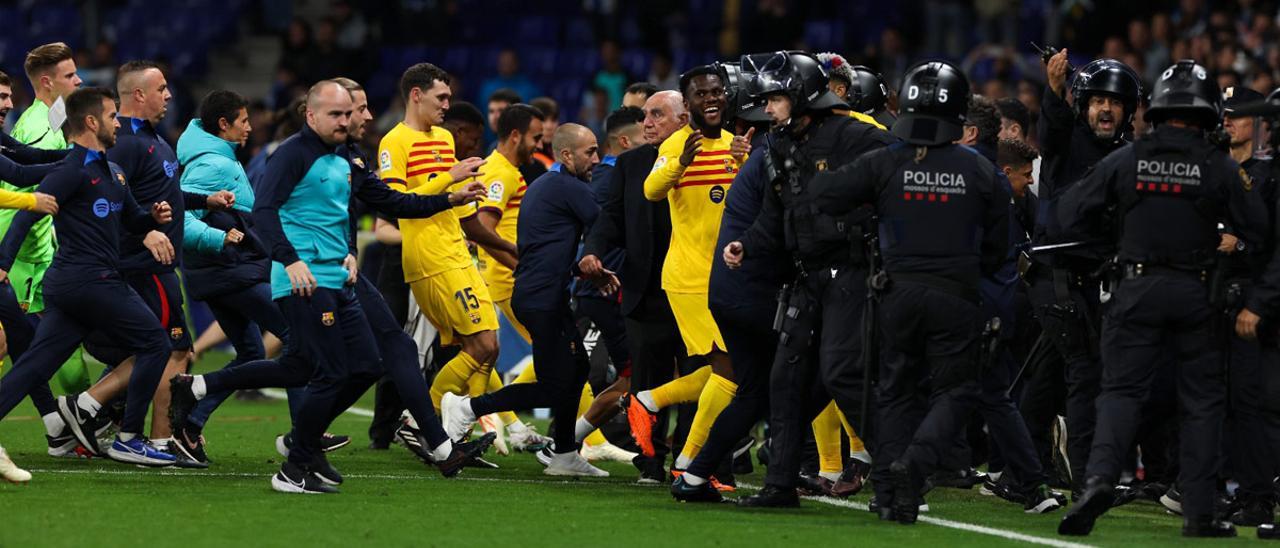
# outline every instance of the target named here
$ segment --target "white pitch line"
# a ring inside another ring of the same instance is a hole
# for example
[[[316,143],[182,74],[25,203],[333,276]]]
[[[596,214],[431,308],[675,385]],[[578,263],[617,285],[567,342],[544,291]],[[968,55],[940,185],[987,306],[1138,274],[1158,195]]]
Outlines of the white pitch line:
[[[552,480],[469,477],[460,476],[452,478],[438,477],[433,470],[429,474],[419,475],[377,474],[343,474],[343,478],[358,479],[411,480],[434,481],[459,481],[515,483],[578,486],[620,485],[640,487],[660,486],[634,483],[606,482],[586,480]],[[34,474],[98,475],[138,476],[151,475],[178,477],[186,476],[199,477],[264,478],[271,477],[266,473],[226,472],[221,473],[193,470],[160,469],[146,470],[108,469],[49,469],[27,468]]]
[[[260,391],[267,396],[277,400],[287,400],[287,392],[281,389],[267,388]],[[372,418],[375,412],[357,407],[352,407],[343,412],[363,417]]]
[[[922,522],[943,527],[993,536],[1011,540],[1061,548],[1093,548],[1090,545],[1040,537],[1011,531],[924,515],[919,515],[918,520]],[[866,504],[823,496],[821,497],[802,497],[806,499],[830,505],[864,511],[868,511],[870,507]]]
[[[363,479],[496,482],[591,487],[602,485],[620,485],[651,488],[654,486],[637,483],[595,482],[588,480],[548,480],[469,477],[442,478],[431,475],[365,474],[344,474],[346,478]],[[1010,540],[1060,548],[1092,548],[1091,545],[1056,540],[990,527],[921,515],[919,521],[943,527],[997,537]],[[214,472],[187,470],[149,470],[101,469],[28,469],[35,474],[101,475],[124,475],[133,476],[146,475],[212,477],[264,478],[269,474],[237,472]],[[828,505],[864,511],[869,510],[866,504],[828,497],[803,497],[803,498]],[[739,483],[740,487],[759,490],[757,486]]]

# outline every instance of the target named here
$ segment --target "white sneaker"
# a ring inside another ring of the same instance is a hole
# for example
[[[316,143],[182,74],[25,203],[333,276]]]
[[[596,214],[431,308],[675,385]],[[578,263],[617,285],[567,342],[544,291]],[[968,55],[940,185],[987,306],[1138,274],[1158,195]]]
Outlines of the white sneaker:
[[[600,461],[608,461],[624,463],[631,463],[638,453],[627,451],[611,443],[607,442],[599,445],[589,445],[584,443],[581,450],[582,456],[591,462]]]
[[[557,476],[590,477],[608,477],[609,473],[592,465],[576,451],[565,453],[557,453],[552,456],[550,463],[542,472],[547,475]]]
[[[476,419],[470,407],[470,398],[446,392],[441,399],[441,416],[443,428],[451,440],[460,441],[472,428]]]
[[[0,447],[0,477],[9,482],[17,484],[24,484],[28,482],[32,479],[32,475],[27,471],[20,468],[10,459],[3,447]]]
[[[505,428],[503,428],[497,414],[490,414],[479,418],[479,422],[484,433],[494,432],[496,437],[492,446],[499,455],[510,455],[510,450],[505,438]]]
[[[538,433],[533,425],[525,424],[523,429],[517,430],[508,430],[509,440],[509,444],[512,449],[516,451],[537,452],[550,445],[552,440],[548,437]]]
[[[554,455],[551,449],[551,445],[548,444],[535,453],[535,458],[541,465],[545,467],[549,466]]]

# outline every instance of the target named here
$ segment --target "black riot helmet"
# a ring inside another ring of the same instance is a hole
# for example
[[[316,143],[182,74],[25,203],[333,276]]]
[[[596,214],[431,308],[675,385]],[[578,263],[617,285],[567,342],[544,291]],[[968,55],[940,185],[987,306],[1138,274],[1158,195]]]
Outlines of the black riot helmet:
[[[1140,79],[1130,67],[1119,61],[1112,59],[1097,59],[1087,64],[1077,72],[1071,86],[1071,91],[1074,98],[1074,106],[1077,116],[1086,116],[1090,97],[1096,94],[1107,94],[1119,98],[1124,107],[1124,121],[1120,129],[1124,131],[1131,131],[1133,118],[1143,93]]]
[[[926,61],[915,65],[907,71],[899,92],[899,116],[892,128],[892,133],[907,143],[918,145],[939,145],[957,140],[962,136],[967,114],[970,95],[970,85],[965,75],[956,66],[944,61]]]
[[[732,121],[742,110],[742,102],[745,94],[741,93],[742,83],[740,64],[736,62],[715,62],[712,66],[719,72],[726,94],[727,111],[724,116],[725,121]]]
[[[882,76],[868,67],[861,65],[855,65],[850,68],[854,76],[847,101],[853,110],[867,114],[885,108],[887,104],[889,94],[887,86]]]
[[[1219,125],[1222,115],[1222,95],[1214,79],[1210,78],[1207,69],[1191,60],[1181,60],[1166,69],[1154,85],[1145,118],[1150,124],[1157,124],[1172,118],[1180,118],[1199,123],[1202,129],[1213,129]]]
[[[742,77],[746,81],[742,89],[752,100],[761,104],[771,94],[784,93],[791,99],[793,115],[833,108],[847,108],[846,104],[827,88],[829,76],[815,56],[807,52],[791,51],[780,51],[772,53],[744,55],[741,61]],[[750,78],[744,78],[749,73]]]

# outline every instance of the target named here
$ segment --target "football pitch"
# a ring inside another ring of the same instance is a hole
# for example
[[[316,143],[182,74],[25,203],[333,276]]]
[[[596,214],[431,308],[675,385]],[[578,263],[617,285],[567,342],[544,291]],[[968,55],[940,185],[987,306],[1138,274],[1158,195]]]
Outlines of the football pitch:
[[[457,478],[445,479],[397,445],[386,451],[367,450],[368,415],[353,411],[340,417],[329,430],[352,436],[354,443],[328,457],[347,479],[336,496],[285,495],[271,491],[269,480],[283,459],[274,450],[274,437],[288,429],[288,411],[284,401],[242,402],[230,398],[205,429],[212,466],[207,470],[148,470],[100,459],[56,459],[46,455],[42,427],[33,407],[25,402],[0,424],[0,440],[17,463],[36,475],[28,486],[0,483],[0,547],[92,546],[100,543],[191,547],[210,546],[618,546],[933,546],[939,548],[1033,544],[1052,546],[1166,546],[1190,541],[1179,536],[1181,520],[1152,502],[1139,502],[1117,509],[1100,519],[1093,535],[1082,538],[1058,537],[1054,531],[1063,511],[1045,515],[1024,515],[1021,507],[971,490],[937,489],[927,497],[931,508],[914,527],[882,522],[865,510],[870,490],[848,500],[820,498],[803,500],[801,509],[745,511],[729,505],[676,504],[663,486],[636,485],[636,471],[630,465],[606,463],[610,478],[571,480],[544,476],[532,454],[488,455],[500,470],[467,469]],[[1251,528],[1240,528],[1241,538],[1192,542],[1203,545],[1261,545]],[[739,476],[740,494],[763,482],[761,466],[752,475]],[[212,354],[196,370],[220,367],[226,357]],[[370,393],[356,406],[367,411],[373,405]]]

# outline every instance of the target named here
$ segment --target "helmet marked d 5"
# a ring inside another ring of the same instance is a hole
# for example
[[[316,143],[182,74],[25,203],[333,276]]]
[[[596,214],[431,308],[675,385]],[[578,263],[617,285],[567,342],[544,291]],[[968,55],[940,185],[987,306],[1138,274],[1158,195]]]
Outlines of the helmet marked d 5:
[[[1106,94],[1118,98],[1124,106],[1124,118],[1120,129],[1125,132],[1131,131],[1133,119],[1142,96],[1142,84],[1136,73],[1128,66],[1117,60],[1104,58],[1095,60],[1087,64],[1077,72],[1071,84],[1071,90],[1074,100],[1074,109],[1079,117],[1086,116],[1090,97],[1099,94]]]
[[[963,126],[967,119],[970,85],[965,75],[956,66],[944,61],[926,61],[915,65],[907,71],[899,92],[899,116],[891,129],[893,134],[907,143],[918,145],[936,145],[953,142],[963,135]]]
[[[1181,60],[1166,69],[1154,85],[1145,118],[1149,123],[1156,124],[1172,118],[1178,118],[1199,123],[1203,129],[1213,129],[1220,123],[1222,116],[1222,94],[1218,87],[1215,79],[1210,78],[1207,69],[1191,60]]]

